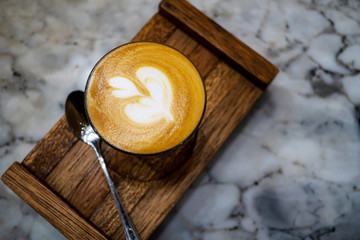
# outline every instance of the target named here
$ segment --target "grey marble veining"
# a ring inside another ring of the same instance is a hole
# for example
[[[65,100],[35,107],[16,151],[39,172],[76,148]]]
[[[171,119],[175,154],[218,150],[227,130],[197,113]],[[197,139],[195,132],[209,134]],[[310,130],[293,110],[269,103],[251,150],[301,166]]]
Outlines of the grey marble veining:
[[[258,0],[254,1],[238,0],[191,0],[190,2],[262,55],[279,67],[280,72],[253,110],[236,130],[221,150],[154,235],[151,239],[202,239],[206,240],[227,239],[310,239],[360,239],[360,12],[360,2],[356,0],[289,0]],[[15,161],[21,161],[34,146],[63,114],[65,98],[70,91],[83,88],[89,72],[98,59],[111,49],[129,40],[157,10],[158,1],[144,0],[131,1],[99,0],[78,1],[0,1],[0,175]],[[64,239],[62,235],[0,182],[0,239]]]

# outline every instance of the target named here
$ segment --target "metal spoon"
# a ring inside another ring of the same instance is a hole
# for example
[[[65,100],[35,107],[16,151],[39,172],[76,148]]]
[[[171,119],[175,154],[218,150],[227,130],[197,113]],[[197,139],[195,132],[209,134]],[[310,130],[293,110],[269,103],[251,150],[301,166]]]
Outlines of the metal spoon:
[[[68,95],[65,106],[65,113],[67,120],[75,135],[79,138],[84,142],[93,147],[109,185],[110,189],[115,201],[118,212],[120,216],[125,235],[127,240],[141,240],[137,233],[129,217],[126,212],[124,207],[117,193],[106,166],[100,147],[101,140],[97,134],[93,129],[89,123],[86,116],[84,106],[84,93],[81,91],[74,91]]]

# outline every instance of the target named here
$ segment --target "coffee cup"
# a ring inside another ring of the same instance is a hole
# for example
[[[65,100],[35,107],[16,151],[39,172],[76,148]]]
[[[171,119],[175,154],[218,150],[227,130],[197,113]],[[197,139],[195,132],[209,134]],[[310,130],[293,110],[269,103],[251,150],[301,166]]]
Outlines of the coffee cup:
[[[193,145],[197,130],[204,115],[206,103],[206,93],[202,79],[197,69],[188,58],[174,48],[162,44],[151,42],[136,42],[122,45],[112,50],[99,60],[89,75],[85,89],[85,110],[90,123],[95,131],[105,143],[118,151],[116,159],[133,159],[129,171],[138,168],[142,170],[151,165],[151,171],[147,173],[141,173],[140,177],[145,179],[152,178],[169,173],[165,168],[170,168],[178,165],[171,160],[178,159],[189,154],[191,147],[185,145]],[[134,174],[129,174],[133,177],[139,177]]]

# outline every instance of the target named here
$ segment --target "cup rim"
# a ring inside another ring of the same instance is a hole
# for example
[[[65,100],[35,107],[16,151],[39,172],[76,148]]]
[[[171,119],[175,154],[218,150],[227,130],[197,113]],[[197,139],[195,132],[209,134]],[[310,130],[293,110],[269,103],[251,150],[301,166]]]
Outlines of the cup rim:
[[[183,53],[171,46],[161,43],[149,41],[135,41],[133,42],[129,42],[118,46],[114,48],[109,51],[99,59],[92,69],[87,79],[85,87],[84,96],[84,103],[85,114],[88,121],[93,129],[100,138],[102,142],[103,141],[108,145],[118,151],[128,154],[136,156],[153,156],[169,152],[176,149],[181,146],[185,143],[197,132],[205,114],[207,102],[207,95],[204,80],[193,62],[186,56]],[[94,72],[104,59],[111,53],[123,47],[129,45],[136,44],[139,43],[145,43],[158,44],[163,46],[168,47],[176,51],[182,55],[193,65],[197,72],[201,80],[204,92],[204,104],[202,114],[196,126],[190,134],[186,138],[176,145],[170,148],[160,152],[150,153],[143,153],[131,152],[120,148],[116,146],[104,138],[101,133],[97,130],[92,121],[89,115],[87,104],[87,95],[90,83],[91,78]]]

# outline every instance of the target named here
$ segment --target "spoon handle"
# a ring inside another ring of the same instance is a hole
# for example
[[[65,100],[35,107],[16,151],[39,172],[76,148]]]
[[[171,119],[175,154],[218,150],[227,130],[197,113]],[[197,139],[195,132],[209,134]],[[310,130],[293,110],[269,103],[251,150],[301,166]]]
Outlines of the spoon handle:
[[[108,171],[103,157],[100,148],[100,141],[96,141],[95,143],[91,144],[95,151],[99,161],[102,169],[105,175],[112,194],[114,198],[118,212],[120,216],[122,222],[126,240],[140,240],[140,238],[137,233],[129,217],[126,212],[124,207],[118,195],[115,187],[111,179]]]

